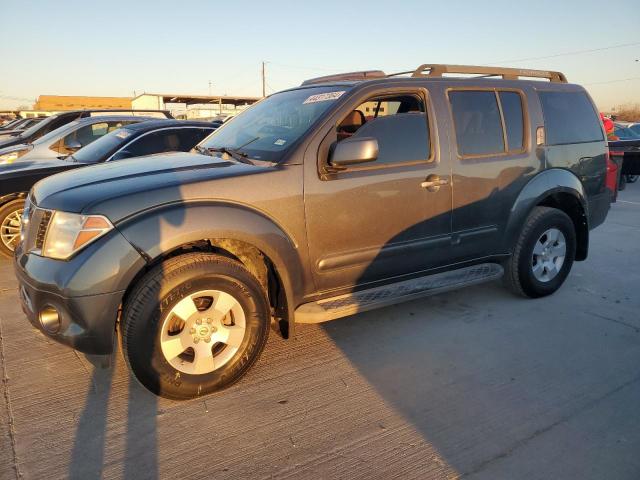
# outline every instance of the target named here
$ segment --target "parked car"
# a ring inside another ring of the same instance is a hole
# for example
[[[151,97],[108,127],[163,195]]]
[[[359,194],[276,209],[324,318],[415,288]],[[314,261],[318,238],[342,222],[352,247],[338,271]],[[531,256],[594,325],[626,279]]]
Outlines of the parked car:
[[[18,135],[27,129],[35,125],[44,119],[44,117],[36,117],[32,118],[27,118],[21,119],[13,124],[10,128],[2,129],[0,131],[0,142],[5,139]]]
[[[632,139],[609,140],[608,144],[611,157],[619,167],[618,190],[623,191],[626,187],[626,183],[634,183],[640,174],[640,137]]]
[[[640,134],[636,133],[628,124],[623,124],[616,122],[614,125],[614,135],[617,139],[622,140],[627,140],[640,139]]]
[[[20,220],[24,206],[24,200],[29,190],[36,182],[53,174],[94,164],[159,153],[174,151],[189,151],[205,137],[214,131],[217,126],[202,122],[168,120],[157,120],[143,121],[144,117],[121,117],[96,117],[79,120],[58,129],[62,131],[58,138],[52,145],[65,145],[66,139],[81,129],[87,129],[93,133],[114,130],[75,152],[71,152],[68,145],[63,147],[69,155],[51,155],[47,150],[44,157],[32,159],[29,154],[9,165],[0,166],[0,254],[11,256],[20,236],[21,226]],[[35,143],[46,139],[52,132]],[[79,129],[74,127],[74,123],[80,125]],[[77,136],[72,136],[73,141],[77,141]]]
[[[15,266],[23,309],[32,324],[53,339],[84,352],[107,354],[113,351],[115,331],[121,335],[123,353],[136,378],[155,394],[178,399],[192,398],[222,389],[239,380],[255,362],[266,343],[272,319],[286,338],[294,335],[296,323],[319,323],[414,298],[502,277],[513,292],[532,299],[552,294],[564,283],[574,262],[587,259],[590,231],[605,220],[617,181],[607,151],[604,131],[592,101],[582,86],[568,84],[562,73],[500,68],[421,65],[409,77],[374,71],[344,74],[305,81],[302,86],[271,95],[227,122],[196,147],[197,153],[175,153],[91,167],[46,178],[32,189],[24,210],[25,234],[16,251]],[[376,113],[367,121],[364,110],[373,104]],[[476,74],[476,78],[450,77],[457,74]]]
[[[64,112],[44,118],[43,120],[22,132],[18,132],[7,136],[0,136],[0,149],[14,145],[32,143],[39,138],[56,129],[73,121],[83,118],[95,116],[116,115],[127,115],[151,117],[162,118],[173,118],[168,111],[160,110],[133,110],[113,109],[111,110],[104,109],[100,110],[80,110]]]
[[[4,165],[12,163],[19,159],[28,160],[41,160],[49,158],[63,158],[80,149],[110,132],[126,124],[149,120],[149,117],[124,116],[90,117],[76,120],[50,132],[29,144],[19,144],[8,147],[0,148],[0,172]]]
[[[636,135],[640,136],[640,123],[634,122],[630,122],[627,126],[629,129],[633,131]]]

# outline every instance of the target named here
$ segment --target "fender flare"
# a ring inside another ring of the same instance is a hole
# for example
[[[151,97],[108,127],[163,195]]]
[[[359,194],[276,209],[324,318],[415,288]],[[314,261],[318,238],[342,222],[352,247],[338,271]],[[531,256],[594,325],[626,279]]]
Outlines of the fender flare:
[[[301,258],[297,242],[274,220],[262,212],[243,205],[223,202],[182,202],[163,205],[127,218],[115,225],[121,233],[147,261],[151,263],[183,245],[209,239],[229,239],[245,242],[257,248],[272,262],[279,276],[285,291],[288,312],[289,332],[293,334],[294,322],[293,313],[298,300],[303,297],[304,275]],[[125,284],[123,290],[129,287]]]
[[[572,195],[579,203],[582,209],[588,238],[588,223],[589,215],[588,204],[585,191],[581,181],[575,174],[568,170],[557,168],[551,168],[540,173],[530,180],[524,187],[519,194],[510,211],[509,217],[505,231],[505,237],[504,251],[511,253],[512,248],[516,241],[528,216],[532,209],[554,195],[559,193]]]

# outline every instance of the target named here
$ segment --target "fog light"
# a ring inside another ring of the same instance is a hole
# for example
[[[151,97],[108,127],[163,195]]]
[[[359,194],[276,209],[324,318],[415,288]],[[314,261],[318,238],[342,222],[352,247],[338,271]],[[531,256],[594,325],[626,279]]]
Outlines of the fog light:
[[[58,312],[53,306],[46,306],[40,311],[39,318],[40,323],[44,329],[48,332],[53,334],[58,332],[60,328],[60,317]]]

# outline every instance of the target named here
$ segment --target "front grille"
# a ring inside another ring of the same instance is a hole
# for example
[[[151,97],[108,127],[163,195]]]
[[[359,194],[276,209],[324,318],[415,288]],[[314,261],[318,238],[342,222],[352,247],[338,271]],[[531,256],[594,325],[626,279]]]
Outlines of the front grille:
[[[36,235],[35,242],[35,248],[39,250],[43,248],[46,235],[49,224],[51,220],[52,215],[52,211],[48,210],[42,210],[42,216],[38,228]]]
[[[53,213],[51,210],[46,210],[37,207],[31,202],[27,216],[28,219],[26,225],[23,225],[24,233],[23,248],[24,252],[29,252],[40,253],[43,247],[48,227]]]

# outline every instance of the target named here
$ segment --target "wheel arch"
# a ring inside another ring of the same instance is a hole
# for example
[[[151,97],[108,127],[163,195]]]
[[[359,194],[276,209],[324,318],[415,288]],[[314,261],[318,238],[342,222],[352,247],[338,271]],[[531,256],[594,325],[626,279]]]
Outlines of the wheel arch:
[[[574,173],[563,169],[553,168],[544,171],[531,179],[521,191],[512,207],[506,229],[505,242],[506,240],[505,250],[511,253],[528,215],[537,206],[545,206],[559,209],[570,217],[575,227],[577,244],[575,260],[579,261],[587,259],[589,243],[588,205],[584,188],[578,177]]]
[[[261,212],[236,204],[187,204],[181,203],[154,210],[127,220],[116,226],[123,235],[145,259],[146,263],[125,287],[124,303],[130,290],[146,272],[166,259],[185,253],[196,251],[215,253],[239,261],[257,277],[263,287],[279,323],[280,331],[285,338],[293,334],[294,325],[293,312],[295,299],[302,296],[303,274],[302,263],[297,245],[291,236],[273,220]]]
[[[0,196],[0,207],[12,201],[22,199],[26,199],[28,192],[13,192],[15,193],[11,193]]]

